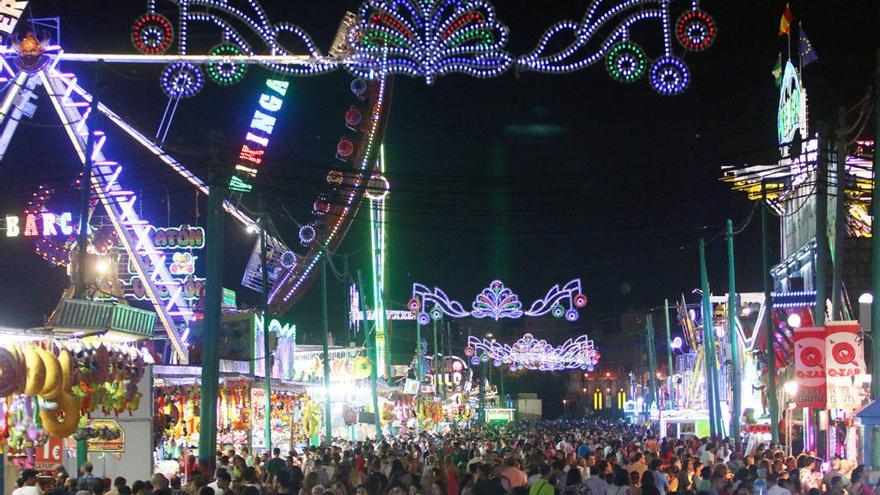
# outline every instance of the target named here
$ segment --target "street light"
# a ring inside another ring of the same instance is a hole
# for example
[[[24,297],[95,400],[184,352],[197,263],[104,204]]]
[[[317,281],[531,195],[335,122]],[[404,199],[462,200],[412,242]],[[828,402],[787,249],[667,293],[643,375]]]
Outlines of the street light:
[[[871,309],[873,301],[873,297],[871,293],[863,293],[858,297],[859,309],[859,322],[860,330],[864,333],[871,333]]]
[[[787,322],[790,327],[795,328],[799,328],[801,325],[801,317],[796,313],[792,313],[794,314],[789,315],[787,319]]]
[[[564,418],[567,419],[568,419],[567,406],[567,400],[565,399],[563,399],[564,411]]]

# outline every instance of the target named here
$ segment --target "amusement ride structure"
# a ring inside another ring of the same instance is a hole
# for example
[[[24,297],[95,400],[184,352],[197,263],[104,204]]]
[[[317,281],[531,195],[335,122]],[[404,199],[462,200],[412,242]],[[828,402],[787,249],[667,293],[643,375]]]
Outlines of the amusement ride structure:
[[[108,293],[136,304],[146,299],[155,311],[181,363],[186,363],[185,335],[195,317],[195,299],[187,296],[187,279],[194,274],[183,259],[155,247],[156,227],[140,214],[135,186],[126,176],[131,166],[118,162],[109,151],[107,134],[94,123],[98,113],[202,193],[209,194],[209,185],[163,146],[181,102],[196,97],[209,81],[222,87],[237,84],[254,65],[266,68],[267,76],[237,157],[231,155],[223,209],[245,229],[257,232],[261,223],[241,206],[254,188],[277,120],[281,117],[291,78],[345,70],[356,76],[350,86],[355,100],[344,112],[345,133],[335,148],[336,165],[326,171],[326,188],[313,203],[311,219],[300,222],[296,233],[270,237],[269,300],[274,313],[288,309],[308,289],[326,256],[337,249],[365,197],[369,202],[372,248],[372,304],[380,363],[387,359],[384,332],[385,211],[390,185],[386,177],[382,144],[390,110],[393,74],[422,78],[430,85],[445,74],[458,73],[484,78],[500,76],[509,70],[566,73],[601,63],[613,79],[628,84],[645,77],[652,88],[662,95],[682,94],[692,80],[682,54],[706,50],[717,36],[716,24],[695,0],[590,0],[580,21],[563,21],[550,26],[530,53],[516,57],[507,51],[508,30],[491,4],[483,0],[366,0],[355,13],[345,13],[330,50],[322,52],[303,29],[287,21],[273,22],[257,0],[147,0],[145,13],[131,27],[132,53],[68,53],[59,43],[59,19],[20,19],[28,2],[16,1],[0,26],[5,36],[0,63],[0,82],[7,85],[0,104],[0,158],[4,155],[20,121],[33,115],[39,94],[46,95],[86,171],[83,178],[91,189],[90,215],[79,224],[85,226],[103,210],[113,234],[99,244],[110,246],[129,269]],[[168,102],[154,136],[131,124],[80,84],[74,67],[95,63],[163,65],[159,82]],[[549,314],[575,321],[586,300],[576,279],[522,312],[494,304],[504,285],[495,281],[475,304],[471,317],[508,317],[517,312],[530,316]],[[43,234],[67,235],[67,240],[42,241],[42,256],[64,266],[72,258],[79,229],[68,215],[52,211],[45,201],[29,206],[43,222]],[[438,291],[417,284],[410,307],[422,325],[443,315],[464,316]],[[560,358],[543,366],[591,368],[599,357],[585,337],[559,347]],[[505,349],[479,342],[470,343],[471,350],[531,369],[530,359],[516,357],[525,347],[531,355],[540,343],[530,340]],[[663,44],[653,56],[632,38],[637,25],[658,27]],[[249,263],[242,285],[258,291],[263,285],[262,275]],[[206,50],[192,40],[201,39],[213,32],[217,44]],[[569,363],[564,350],[577,347],[585,356]],[[92,226],[88,249],[99,249],[98,229]],[[7,218],[7,235],[19,225]]]

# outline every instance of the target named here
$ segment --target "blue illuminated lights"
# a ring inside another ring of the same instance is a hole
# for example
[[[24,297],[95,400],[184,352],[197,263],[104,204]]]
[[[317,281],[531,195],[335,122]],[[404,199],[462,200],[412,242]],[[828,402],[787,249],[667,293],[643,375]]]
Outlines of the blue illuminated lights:
[[[196,65],[185,62],[176,62],[167,66],[163,71],[160,79],[160,83],[163,91],[169,98],[189,98],[195,96],[204,87],[204,79],[201,70]]]
[[[519,297],[499,280],[494,281],[477,295],[472,304],[472,311],[467,311],[461,303],[452,299],[440,288],[429,289],[427,286],[417,283],[413,285],[412,297],[407,305],[411,312],[417,314],[417,320],[422,325],[426,325],[432,320],[438,320],[445,316],[456,318],[490,318],[496,321],[503,319],[518,319],[524,316],[531,317],[539,317],[549,314],[557,318],[565,317],[569,321],[573,322],[579,319],[579,308],[586,306],[587,298],[582,292],[580,279],[573,279],[563,286],[555,285],[548,291],[544,298],[534,301],[528,310],[524,310]]]
[[[519,70],[531,70],[548,73],[566,73],[586,68],[606,58],[606,68],[613,78],[621,82],[631,82],[641,76],[638,59],[645,59],[644,52],[630,41],[631,31],[636,24],[645,24],[652,21],[661,26],[663,43],[660,61],[664,61],[656,78],[652,70],[651,84],[663,95],[677,95],[687,87],[688,78],[687,67],[682,63],[671,71],[665,62],[672,57],[672,41],[669,10],[673,0],[625,0],[610,4],[601,0],[591,0],[581,22],[566,20],[553,25],[542,35],[536,48],[528,54],[517,59]],[[689,7],[693,15],[684,15],[686,31],[691,38],[694,52],[705,48],[714,40],[716,31],[710,17],[699,10],[699,0],[691,0]],[[700,31],[693,26],[706,26],[705,36],[695,39]]]
[[[316,230],[312,225],[305,225],[300,227],[298,235],[300,243],[305,246],[310,244],[315,241],[317,235]]]
[[[659,93],[665,95],[674,95],[681,94],[688,87],[690,78],[688,69],[684,62],[677,58],[672,56],[668,56],[659,59],[654,62],[650,70],[651,86]]]
[[[349,33],[349,42],[355,49],[349,69],[356,75],[371,78],[381,69],[390,73],[424,78],[431,85],[437,77],[456,72],[483,78],[496,76],[506,71],[512,64],[512,57],[504,51],[508,37],[508,29],[497,20],[493,5],[480,0],[456,0],[434,1],[408,0],[367,0],[360,8],[358,26]]]
[[[189,47],[188,32],[191,23],[199,23],[214,26],[220,33],[225,41],[237,47],[246,55],[255,55],[260,52],[281,55],[306,54],[314,59],[314,63],[302,65],[290,65],[275,63],[265,63],[264,66],[278,73],[296,75],[314,75],[328,72],[337,69],[338,63],[329,59],[319,51],[310,36],[299,27],[288,22],[271,22],[259,2],[255,0],[232,2],[221,0],[171,0],[179,9],[178,50],[180,54],[186,54]],[[259,40],[264,46],[266,50],[255,50],[247,40]],[[290,45],[304,48],[299,50],[289,48],[279,40],[288,39],[293,41]],[[239,28],[246,30],[243,35]],[[151,8],[150,14],[155,15]]]

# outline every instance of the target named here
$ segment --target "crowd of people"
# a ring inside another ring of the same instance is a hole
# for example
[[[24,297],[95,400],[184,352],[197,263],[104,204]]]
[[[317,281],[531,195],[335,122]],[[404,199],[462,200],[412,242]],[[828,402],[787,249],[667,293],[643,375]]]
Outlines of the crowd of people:
[[[25,470],[13,495],[264,495],[711,495],[880,495],[872,471],[847,460],[832,459],[829,463],[808,452],[793,456],[784,455],[781,445],[754,444],[747,448],[730,440],[657,438],[648,428],[601,421],[515,423],[499,429],[482,427],[455,429],[441,435],[420,434],[391,436],[381,441],[337,441],[322,447],[309,447],[282,458],[279,448],[270,455],[255,456],[246,448],[218,452],[212,476],[200,475],[193,457],[187,461],[183,477],[157,474],[147,481],[108,480],[94,476],[92,466],[87,463],[78,477],[70,477],[60,466],[50,486],[38,487],[36,471]]]

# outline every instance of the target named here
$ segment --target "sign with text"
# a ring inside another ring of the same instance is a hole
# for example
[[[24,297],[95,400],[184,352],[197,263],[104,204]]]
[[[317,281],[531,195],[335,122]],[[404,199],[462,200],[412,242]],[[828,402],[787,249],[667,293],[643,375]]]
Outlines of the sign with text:
[[[796,378],[798,389],[794,399],[797,407],[813,407],[825,409],[827,400],[825,358],[825,328],[804,327],[795,329],[793,333],[793,338]]]
[[[63,458],[63,439],[49,438],[49,441],[41,446],[35,448],[34,469],[41,471],[52,471],[57,465],[62,464]]]
[[[28,4],[30,0],[0,0],[0,32],[10,35],[13,33],[18,21]]]
[[[5,215],[5,225],[6,237],[37,237],[70,236],[77,230],[72,213],[66,212],[58,214],[50,212],[45,212],[35,213],[29,212],[22,215]]]
[[[863,344],[859,336],[860,329],[857,321],[827,322],[825,344],[827,391],[827,408],[832,409],[844,409],[851,412],[860,407],[862,403],[862,392],[860,384],[867,371],[865,361]]]

